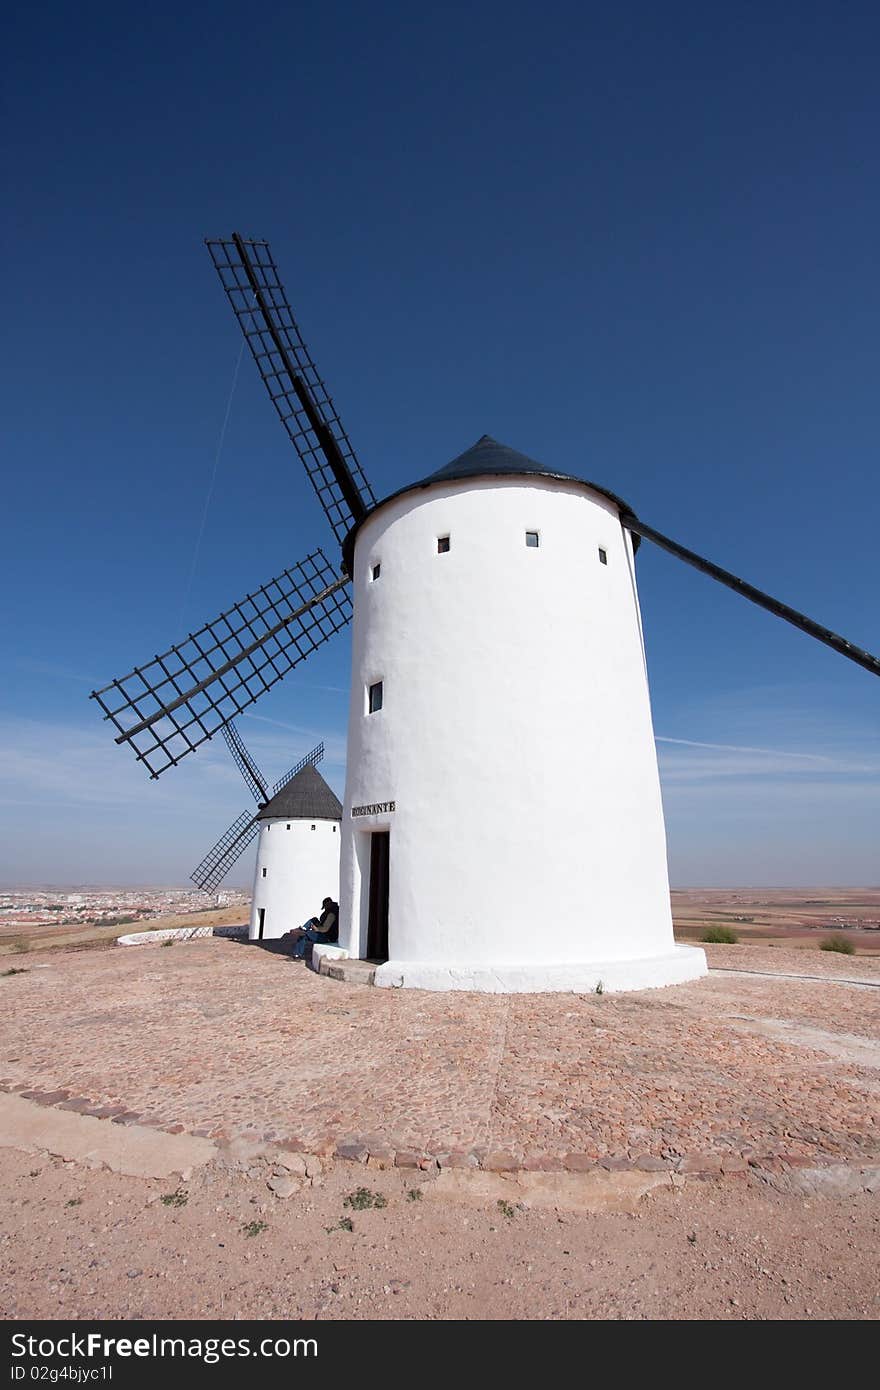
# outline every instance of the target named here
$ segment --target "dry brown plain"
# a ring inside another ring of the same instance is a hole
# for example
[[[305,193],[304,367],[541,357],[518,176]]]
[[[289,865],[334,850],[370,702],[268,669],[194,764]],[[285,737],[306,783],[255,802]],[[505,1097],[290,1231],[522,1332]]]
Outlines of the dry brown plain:
[[[249,914],[249,907],[239,905],[217,909],[208,908],[194,913],[171,915],[123,925],[101,926],[90,924],[63,926],[41,924],[30,927],[0,927],[0,956],[60,948],[98,948],[112,945],[121,935],[136,931],[147,931],[191,927],[239,925],[246,921]]]
[[[685,942],[699,941],[707,927],[724,926],[732,928],[744,943],[764,942],[781,946],[817,949],[824,937],[833,934],[845,935],[859,954],[880,954],[880,888],[786,888],[676,889],[671,893],[676,939]]]
[[[733,927],[744,943],[757,942],[817,949],[824,935],[843,933],[860,954],[880,954],[880,888],[738,888],[673,889],[671,897],[676,937],[682,942],[697,941],[708,927],[721,925]],[[0,956],[56,948],[98,947],[112,944],[120,935],[132,930],[155,930],[191,926],[226,926],[243,924],[249,916],[249,906],[238,906],[154,919],[136,926],[82,926],[65,928],[42,925],[27,929],[0,927]]]

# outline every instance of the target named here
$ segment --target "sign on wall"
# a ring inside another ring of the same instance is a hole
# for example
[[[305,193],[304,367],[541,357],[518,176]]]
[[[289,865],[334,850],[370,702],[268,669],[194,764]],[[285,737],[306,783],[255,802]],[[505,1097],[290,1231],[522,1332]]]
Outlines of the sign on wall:
[[[385,802],[369,804],[362,806],[352,806],[351,813],[352,818],[371,815],[394,812],[396,808],[396,804],[394,800]]]

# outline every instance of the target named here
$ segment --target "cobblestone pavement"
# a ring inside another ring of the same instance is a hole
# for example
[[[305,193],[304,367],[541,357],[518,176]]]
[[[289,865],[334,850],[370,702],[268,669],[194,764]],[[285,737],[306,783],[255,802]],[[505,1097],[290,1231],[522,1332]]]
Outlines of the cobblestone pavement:
[[[307,1151],[408,1166],[439,1157],[443,1163],[494,1168],[674,1167],[686,1172],[743,1171],[750,1161],[797,1165],[834,1160],[864,1163],[880,1156],[877,1125],[880,1091],[880,990],[850,987],[834,980],[880,980],[880,961],[748,946],[709,948],[712,965],[817,975],[808,981],[718,973],[701,982],[633,994],[501,996],[382,990],[332,981],[254,945],[216,939],[162,947],[26,954],[13,962],[26,972],[0,979],[0,1086],[40,1102],[129,1122],[226,1139],[246,1134]]]

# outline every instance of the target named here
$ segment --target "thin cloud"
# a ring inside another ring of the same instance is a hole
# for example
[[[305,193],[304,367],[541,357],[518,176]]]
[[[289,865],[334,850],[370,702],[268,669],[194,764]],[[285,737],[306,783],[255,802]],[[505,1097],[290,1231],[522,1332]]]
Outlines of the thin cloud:
[[[783,750],[743,745],[733,745],[692,740],[656,735],[655,742],[702,749],[745,754],[754,754],[812,761],[834,764],[835,760],[825,755],[789,750]]]

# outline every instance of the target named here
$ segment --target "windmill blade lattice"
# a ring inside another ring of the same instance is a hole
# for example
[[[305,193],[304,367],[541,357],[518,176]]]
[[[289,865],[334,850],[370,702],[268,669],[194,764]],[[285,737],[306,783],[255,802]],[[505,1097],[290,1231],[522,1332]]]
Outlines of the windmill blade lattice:
[[[318,745],[307,754],[284,775],[272,788],[272,794],[274,795],[285,786],[307,765],[316,765],[324,758],[324,744],[322,740]]]
[[[259,821],[247,811],[243,811],[216,843],[189,877],[200,889],[209,892],[214,890],[237,861],[259,831]]]
[[[340,545],[354,522],[364,515],[376,500],[328,392],[305,343],[288,302],[268,242],[246,240],[234,233],[231,239],[206,241],[214,264],[276,410],[305,467],[310,480]]]
[[[257,804],[263,804],[268,798],[268,790],[262,775],[248,752],[234,723],[231,721],[222,727],[221,731],[228,748]]]
[[[705,558],[690,550],[629,514],[621,519],[628,530],[650,541],[766,610],[783,619],[875,675],[880,676],[880,659],[857,646],[841,636]]]
[[[285,571],[176,646],[91,695],[118,731],[117,743],[128,742],[154,779],[203,743],[268,690],[351,620],[352,606],[345,579],[337,578],[320,549]]]

